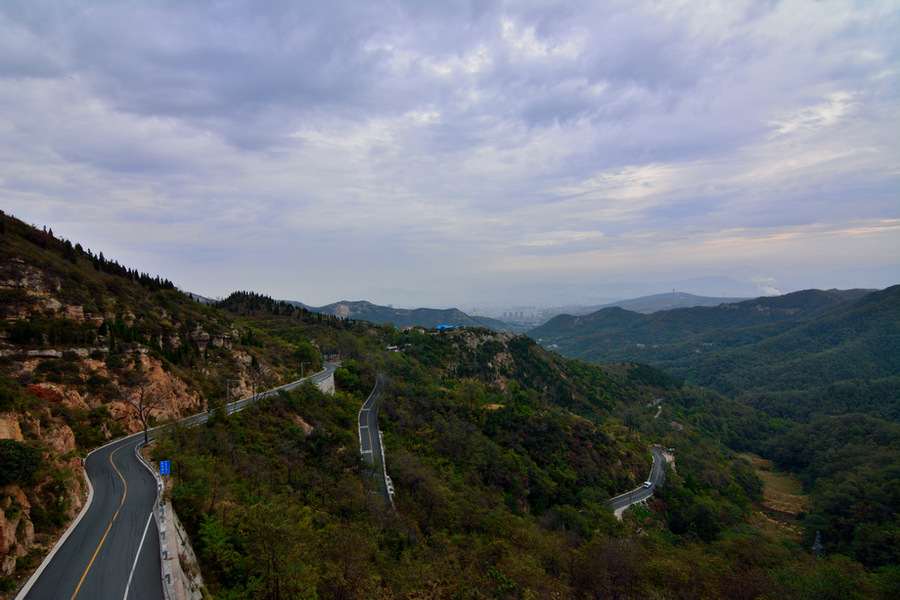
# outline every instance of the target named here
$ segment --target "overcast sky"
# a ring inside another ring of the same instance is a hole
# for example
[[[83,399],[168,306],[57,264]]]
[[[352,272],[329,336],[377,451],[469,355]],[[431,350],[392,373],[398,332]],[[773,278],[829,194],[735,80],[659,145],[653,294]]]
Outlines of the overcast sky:
[[[880,285],[886,272],[900,277],[900,8],[898,2],[504,2],[51,2],[0,0],[0,209],[132,267],[168,278],[180,287],[213,297],[244,289],[315,305],[371,294],[386,304],[391,295],[372,288],[407,289],[433,305],[481,301],[458,290],[532,283],[594,284],[719,271],[747,265],[774,278],[760,288],[786,286],[777,274],[863,269],[856,286]]]

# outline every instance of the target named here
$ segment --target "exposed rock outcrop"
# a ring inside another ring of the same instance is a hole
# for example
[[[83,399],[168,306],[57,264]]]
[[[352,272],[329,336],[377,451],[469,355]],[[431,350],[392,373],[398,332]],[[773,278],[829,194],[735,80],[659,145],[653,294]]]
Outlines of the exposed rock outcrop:
[[[205,349],[210,342],[211,337],[210,334],[203,330],[198,326],[196,329],[188,334],[189,339],[197,345],[201,350]]]
[[[211,342],[214,347],[225,348],[232,349],[232,336],[228,334],[218,334],[211,336]]]
[[[31,506],[22,490],[17,485],[8,485],[0,488],[0,575],[4,576],[12,573],[15,569],[17,559],[23,557],[34,544],[34,528],[30,518],[30,512]]]
[[[17,561],[38,545],[31,513],[35,502],[53,502],[59,490],[65,490],[66,496],[64,503],[66,517],[73,518],[83,507],[85,496],[85,488],[83,484],[83,468],[80,458],[73,457],[63,461],[60,457],[71,454],[75,449],[75,439],[72,430],[62,421],[51,416],[49,409],[44,409],[36,418],[25,421],[31,435],[35,436],[50,449],[43,453],[43,460],[51,463],[53,472],[63,478],[51,477],[30,488],[28,494],[16,483],[0,487],[0,576],[7,576],[15,571]],[[24,440],[19,422],[14,414],[4,414],[0,420],[0,439]]]

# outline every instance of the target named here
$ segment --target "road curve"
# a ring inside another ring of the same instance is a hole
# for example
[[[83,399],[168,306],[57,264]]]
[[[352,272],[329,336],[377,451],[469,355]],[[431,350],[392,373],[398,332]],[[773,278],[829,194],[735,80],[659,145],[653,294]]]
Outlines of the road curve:
[[[650,475],[648,479],[652,484],[648,487],[640,487],[615,497],[607,502],[612,507],[613,511],[618,511],[636,503],[642,502],[652,496],[655,490],[664,483],[665,476],[665,472],[663,468],[664,458],[661,452],[656,447],[651,447],[650,450],[653,457],[653,464]]]
[[[89,454],[85,462],[85,471],[93,489],[89,501],[78,520],[20,592],[16,599],[40,600],[55,599],[89,599],[158,600],[164,597],[161,574],[159,536],[153,510],[157,497],[156,480],[135,455],[136,448],[143,440],[143,433],[138,433],[107,445]]]
[[[377,403],[387,386],[387,378],[379,372],[376,376],[376,385],[360,410],[358,420],[361,453],[364,460],[372,464],[380,493],[386,503],[391,503],[389,482],[386,475],[383,451],[380,441],[380,434],[377,422],[377,413],[378,407]]]
[[[85,474],[91,491],[85,507],[38,569],[16,596],[16,600],[108,600],[160,600],[166,597],[163,587],[158,526],[153,511],[157,498],[157,481],[135,452],[143,441],[143,431],[106,445],[90,453],[85,460]],[[332,376],[337,366],[326,362],[322,372],[254,396],[228,404],[228,412],[238,411],[259,399],[294,389],[307,379],[317,384]],[[182,424],[195,425],[206,421],[209,415],[202,413],[180,420]]]

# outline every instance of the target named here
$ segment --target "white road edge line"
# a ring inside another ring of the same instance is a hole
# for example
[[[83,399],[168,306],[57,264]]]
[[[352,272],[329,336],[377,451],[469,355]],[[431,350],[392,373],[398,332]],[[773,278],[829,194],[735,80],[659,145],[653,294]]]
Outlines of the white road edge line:
[[[85,467],[84,470],[84,479],[88,488],[88,497],[84,505],[76,518],[69,526],[50,552],[44,559],[38,569],[34,572],[25,585],[19,592],[14,600],[23,600],[28,594],[33,586],[40,577],[45,569],[52,561],[57,552],[63,545],[88,511],[92,503],[94,496],[94,489]],[[140,433],[136,433],[110,442],[88,453],[85,458],[98,451],[111,445],[128,439],[140,435]]]
[[[15,597],[15,600],[24,600],[32,588],[56,554],[58,549],[62,547],[76,527],[88,511],[94,498],[94,489],[85,468],[84,472],[84,480],[88,489],[88,497],[82,509],[44,559]],[[92,454],[111,445],[142,435],[142,432],[137,432],[118,439],[113,440],[91,451],[86,455],[85,459]],[[316,382],[316,378],[328,372],[328,363],[323,363],[324,370],[288,385],[298,385],[309,378]],[[205,416],[201,414],[182,419],[185,423],[190,419]],[[145,466],[156,476],[154,470],[144,461]],[[160,426],[149,430],[148,433],[158,430]],[[274,392],[282,388],[275,388]]]
[[[94,491],[89,478],[85,469],[84,474],[84,478],[87,485],[89,494],[85,504],[74,521],[72,523],[42,562],[39,567],[28,580],[24,587],[19,592],[14,600],[23,600],[28,594],[31,588],[40,577],[44,570],[52,560],[56,553],[79,523],[90,507],[94,496]]]
[[[129,589],[138,560],[140,556],[143,544],[146,538],[147,532],[154,515],[152,510],[149,515],[141,541],[137,551],[134,563],[130,573],[123,598],[123,600],[127,600]]]

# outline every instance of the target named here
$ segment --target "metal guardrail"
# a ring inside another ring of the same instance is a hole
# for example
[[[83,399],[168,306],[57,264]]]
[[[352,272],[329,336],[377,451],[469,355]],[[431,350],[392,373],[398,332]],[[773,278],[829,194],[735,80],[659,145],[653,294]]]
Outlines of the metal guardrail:
[[[170,560],[168,544],[166,540],[166,533],[165,504],[162,499],[163,485],[161,477],[149,462],[141,455],[140,450],[145,444],[142,440],[135,447],[135,454],[142,464],[150,471],[157,483],[157,496],[153,511],[159,534],[162,582],[166,600],[172,600],[174,592],[170,589],[173,583],[172,571],[166,569],[166,561]],[[261,399],[271,397],[282,391],[290,391],[296,388],[309,379],[318,385],[320,377],[329,370],[324,369],[320,372],[290,383],[226,405],[226,412],[230,414],[241,410],[247,406],[257,402]],[[188,426],[193,426],[205,423],[212,414],[208,412],[186,417],[175,422],[156,427],[147,431],[148,436],[151,440],[157,434],[168,429],[175,424],[182,424]]]
[[[150,471],[157,483],[157,495],[153,513],[156,520],[159,537],[161,560],[161,570],[163,589],[167,600],[172,600],[173,596],[173,592],[170,588],[172,584],[172,573],[166,569],[166,561],[169,559],[168,554],[168,545],[166,541],[165,508],[162,499],[163,484],[160,476],[149,462],[140,454],[140,449],[145,445],[143,441],[139,441],[135,446],[134,452],[139,461]]]
[[[386,455],[384,449],[383,437],[381,431],[378,430],[379,443],[381,448],[381,452],[383,476],[392,509],[396,510],[394,503],[395,490],[392,481],[386,471]]]

